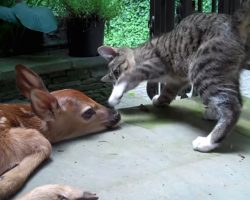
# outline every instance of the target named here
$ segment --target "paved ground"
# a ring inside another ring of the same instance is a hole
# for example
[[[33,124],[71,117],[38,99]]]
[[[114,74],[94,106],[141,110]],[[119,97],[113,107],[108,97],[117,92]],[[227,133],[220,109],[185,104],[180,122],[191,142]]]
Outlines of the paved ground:
[[[189,99],[175,101],[171,107],[161,109],[153,108],[144,91],[145,86],[141,85],[137,90],[132,91],[125,95],[120,106],[123,120],[120,129],[65,142],[54,146],[51,160],[43,165],[32,177],[19,195],[31,190],[36,186],[53,183],[66,184],[79,187],[97,193],[101,200],[218,200],[248,200],[250,195],[250,122],[250,100],[245,102],[241,118],[233,134],[218,151],[206,154],[193,151],[191,144],[192,140],[201,135],[207,135],[214,125],[214,123],[202,120],[202,107],[200,103]],[[244,72],[242,88],[244,95],[249,95],[249,88],[250,72]],[[140,103],[146,105],[139,107]]]

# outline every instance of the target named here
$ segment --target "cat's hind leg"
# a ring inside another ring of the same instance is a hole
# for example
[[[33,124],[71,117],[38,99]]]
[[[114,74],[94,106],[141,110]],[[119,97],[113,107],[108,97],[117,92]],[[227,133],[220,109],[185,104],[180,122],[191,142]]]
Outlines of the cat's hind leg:
[[[208,152],[218,147],[221,143],[231,132],[238,120],[241,112],[241,97],[239,87],[239,73],[241,60],[244,58],[244,54],[242,46],[238,43],[221,38],[218,37],[208,41],[200,46],[190,65],[189,72],[189,77],[194,85],[194,88],[201,97],[205,105],[208,105],[210,110],[206,110],[206,117],[218,120],[215,126],[207,137],[198,137],[193,142],[193,149],[202,152]]]
[[[228,136],[237,122],[240,115],[241,109],[241,100],[239,97],[239,92],[237,95],[237,89],[236,91],[235,89],[233,93],[228,92],[227,88],[224,88],[224,91],[220,91],[218,88],[216,93],[214,89],[213,93],[214,91],[215,93],[213,95],[208,97],[209,102],[215,110],[216,116],[218,119],[217,123],[213,129],[207,137],[200,137],[196,138],[193,142],[193,149],[202,152],[207,152],[212,150],[220,146],[221,142]],[[220,88],[220,86],[216,87]]]
[[[219,118],[219,114],[216,109],[216,107],[215,109],[212,105],[208,105],[208,107],[207,105],[203,114],[203,119],[206,120],[217,121]]]

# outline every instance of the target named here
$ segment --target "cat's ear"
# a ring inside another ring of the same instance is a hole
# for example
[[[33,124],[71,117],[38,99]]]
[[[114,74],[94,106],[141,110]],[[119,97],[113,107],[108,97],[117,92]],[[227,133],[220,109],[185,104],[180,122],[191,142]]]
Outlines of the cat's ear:
[[[117,54],[117,49],[112,47],[106,46],[100,46],[97,50],[99,54],[100,55],[105,59],[108,61],[112,60]]]
[[[115,80],[110,74],[109,72],[108,74],[107,74],[101,78],[101,81],[107,83],[111,83],[115,82]]]

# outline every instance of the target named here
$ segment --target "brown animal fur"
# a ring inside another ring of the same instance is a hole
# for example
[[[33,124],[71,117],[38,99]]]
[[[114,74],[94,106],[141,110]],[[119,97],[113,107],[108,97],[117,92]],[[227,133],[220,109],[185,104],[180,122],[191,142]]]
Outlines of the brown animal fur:
[[[46,185],[44,186],[38,187],[33,190],[27,194],[22,197],[17,199],[18,200],[97,200],[98,198],[96,195],[88,192],[85,192],[77,188],[75,188],[63,185]]]
[[[4,200],[21,188],[28,178],[31,173],[44,161],[50,157],[52,148],[51,144],[64,140],[105,130],[116,126],[120,119],[120,114],[97,103],[79,91],[70,89],[60,90],[49,93],[38,75],[29,69],[21,65],[16,65],[16,74],[17,86],[20,90],[31,102],[31,104],[1,104],[0,107],[0,200]]]

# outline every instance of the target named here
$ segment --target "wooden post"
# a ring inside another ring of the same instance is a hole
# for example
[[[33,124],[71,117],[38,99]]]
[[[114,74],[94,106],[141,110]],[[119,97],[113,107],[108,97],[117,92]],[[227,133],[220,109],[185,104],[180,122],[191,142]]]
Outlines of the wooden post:
[[[181,1],[183,5],[183,17],[185,17],[191,14],[193,10],[192,5],[192,0],[183,0]]]
[[[229,6],[230,0],[221,0],[219,1],[218,10],[219,13],[224,13],[229,14]]]
[[[202,2],[203,4],[202,0],[198,0],[198,12],[202,12],[203,10],[203,5]]]
[[[149,24],[151,35],[152,36],[156,36],[162,33],[167,32],[173,29],[174,28],[175,20],[175,0],[151,0],[150,3],[150,19]]]
[[[217,1],[218,0],[212,0],[211,12],[218,12],[217,5],[216,7]]]
[[[155,29],[155,2],[154,0],[150,0],[150,16],[148,24],[149,28],[150,37],[152,37],[154,35]]]
[[[164,31],[166,32],[170,31],[174,28],[175,22],[175,0],[170,0],[168,1],[164,1],[166,2],[165,7],[165,26]]]

